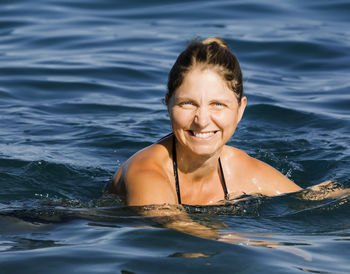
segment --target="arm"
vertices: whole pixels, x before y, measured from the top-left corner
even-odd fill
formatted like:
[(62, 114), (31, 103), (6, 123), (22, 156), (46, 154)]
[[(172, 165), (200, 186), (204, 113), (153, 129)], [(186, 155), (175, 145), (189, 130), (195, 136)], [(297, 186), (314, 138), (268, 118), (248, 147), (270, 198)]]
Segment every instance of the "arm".
[(301, 190), (301, 188), (273, 167), (257, 159), (250, 156), (242, 150), (232, 147), (227, 147), (228, 152), (225, 161), (228, 167), (226, 172), (229, 184), (228, 187), (234, 195), (241, 194), (255, 195), (276, 196), (286, 193), (295, 192)]
[(176, 204), (175, 196), (169, 184), (167, 179), (160, 173), (155, 171), (142, 169), (142, 170), (133, 171), (133, 170), (127, 172), (124, 181), (126, 193), (126, 204), (130, 206), (159, 205), (166, 204)]
[(220, 233), (217, 229), (201, 224), (193, 220), (183, 207), (179, 205), (173, 205), (165, 204), (163, 205), (156, 205), (140, 207), (135, 208), (138, 214), (145, 216), (150, 217), (159, 224), (163, 227), (175, 230), (180, 232), (185, 233), (199, 237), (209, 239), (216, 240), (220, 237)]
[[(274, 168), (267, 164), (254, 158), (254, 168), (256, 171), (255, 176), (252, 180), (253, 184), (257, 184), (261, 181), (260, 189), (261, 187), (261, 194), (268, 196), (275, 196), (287, 193), (296, 192), (303, 189), (290, 180), (280, 172)], [(254, 180), (255, 177), (255, 181)]]
[(350, 193), (350, 189), (348, 188), (344, 188), (340, 182), (329, 180), (322, 183), (315, 185), (309, 187), (300, 193), (302, 199), (307, 200), (313, 200), (334, 199), (340, 199), (344, 197), (347, 197)]

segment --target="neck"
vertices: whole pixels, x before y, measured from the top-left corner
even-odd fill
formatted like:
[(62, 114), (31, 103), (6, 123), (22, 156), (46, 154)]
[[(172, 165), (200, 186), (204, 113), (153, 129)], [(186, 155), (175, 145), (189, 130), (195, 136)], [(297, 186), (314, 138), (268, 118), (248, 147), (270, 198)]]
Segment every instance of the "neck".
[(221, 150), (217, 151), (214, 155), (199, 155), (191, 153), (183, 149), (177, 141), (175, 147), (176, 148), (177, 160), (178, 168), (181, 173), (190, 175), (199, 179), (204, 178), (210, 175), (217, 171), (218, 165), (218, 161), (221, 151)]

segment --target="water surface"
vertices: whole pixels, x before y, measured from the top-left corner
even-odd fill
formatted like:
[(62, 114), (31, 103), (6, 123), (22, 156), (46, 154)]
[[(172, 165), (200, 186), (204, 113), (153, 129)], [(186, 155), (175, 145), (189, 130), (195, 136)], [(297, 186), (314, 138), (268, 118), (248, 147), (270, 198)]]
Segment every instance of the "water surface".
[(121, 1), (63, 0), (41, 1), (5, 0), (0, 3), (0, 105), (1, 128), (0, 135), (0, 256), (1, 273), (122, 273), (349, 273), (348, 258), (350, 234), (349, 195), (315, 201), (302, 199), (298, 193), (274, 198), (252, 197), (245, 202), (219, 207), (186, 207), (193, 220), (217, 230), (221, 235), (221, 240), (211, 240), (162, 227), (155, 218), (139, 216), (134, 209), (123, 206), (117, 200), (101, 198), (103, 186), (122, 162), (139, 150), (170, 132), (169, 118), (162, 100), (166, 90), (167, 74), (178, 54), (192, 38), (215, 36), (225, 39), (241, 61), (248, 104), (245, 115), (234, 136), (229, 143), (270, 164), (301, 186), (306, 188), (326, 180), (335, 180), (337, 190), (349, 187), (350, 141), (350, 85), (348, 80), (350, 55), (350, 4), (346, 1), (194, 1)]

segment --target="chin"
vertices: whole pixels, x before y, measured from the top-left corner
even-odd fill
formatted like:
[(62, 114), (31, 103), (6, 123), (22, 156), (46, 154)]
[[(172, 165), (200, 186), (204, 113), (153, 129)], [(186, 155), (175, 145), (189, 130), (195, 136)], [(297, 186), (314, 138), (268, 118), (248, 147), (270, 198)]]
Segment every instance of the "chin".
[(191, 149), (193, 153), (199, 156), (208, 157), (210, 157), (216, 154), (221, 149), (219, 148), (214, 148), (212, 147), (208, 148), (198, 147), (200, 148), (195, 148)]

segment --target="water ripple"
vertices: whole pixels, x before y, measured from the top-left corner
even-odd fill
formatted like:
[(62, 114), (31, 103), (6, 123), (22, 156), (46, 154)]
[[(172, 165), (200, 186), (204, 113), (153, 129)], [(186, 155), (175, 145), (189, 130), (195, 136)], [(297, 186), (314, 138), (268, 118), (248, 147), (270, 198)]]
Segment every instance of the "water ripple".
[(231, 242), (208, 240), (163, 228), (154, 220), (137, 215), (118, 201), (101, 199), (103, 185), (120, 165), (135, 152), (159, 139), (171, 130), (166, 107), (161, 102), (166, 90), (167, 74), (178, 53), (195, 37), (218, 36), (224, 38), (240, 60), (248, 103), (245, 115), (230, 143), (275, 167), (291, 179), (306, 188), (321, 181), (335, 179), (348, 188), (350, 152), (349, 54), (350, 50), (349, 3), (343, 0), (327, 1), (244, 1), (147, 1), (79, 0), (75, 1), (61, 0), (28, 2), (23, 0), (2, 0), (0, 6), (0, 116), (1, 120), (0, 143), (0, 246), (2, 271), (10, 273), (19, 271), (60, 273), (64, 272), (105, 273), (172, 272), (230, 272), (235, 264), (235, 271), (280, 273), (296, 271), (347, 273), (348, 258), (342, 253), (348, 241), (348, 197), (318, 201), (305, 201), (295, 194), (272, 198), (249, 197), (246, 202), (219, 207), (187, 207), (192, 219), (223, 232), (223, 240), (230, 238)]

